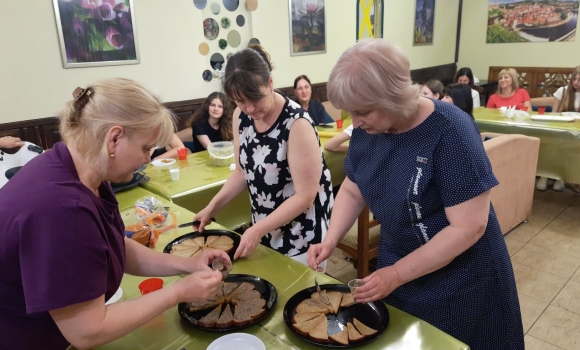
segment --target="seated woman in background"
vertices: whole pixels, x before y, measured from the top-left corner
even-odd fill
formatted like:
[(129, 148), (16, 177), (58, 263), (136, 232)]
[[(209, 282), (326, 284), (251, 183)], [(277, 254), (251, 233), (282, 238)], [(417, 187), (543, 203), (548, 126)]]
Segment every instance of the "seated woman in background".
[[(186, 123), (189, 129), (189, 134), (193, 138), (194, 148), (194, 153), (206, 150), (209, 144), (213, 142), (226, 141), (233, 141), (232, 116), (232, 110), (231, 105), (226, 95), (221, 92), (212, 92), (206, 99), (202, 105), (192, 116)], [(179, 132), (182, 134), (183, 130)]]
[(474, 78), (471, 68), (465, 67), (458, 70), (456, 74), (454, 79), (454, 83), (458, 83), (465, 84), (469, 86), (471, 90), (470, 91), (472, 97), (473, 103), (473, 108), (480, 107), (480, 97), (479, 93), (475, 87), (474, 82)]
[(321, 102), (311, 99), (312, 95), (312, 90), (309, 78), (305, 75), (300, 75), (295, 79), (294, 84), (295, 94), (298, 102), (304, 110), (308, 112), (315, 125), (330, 123), (335, 122), (326, 111)]
[(444, 86), (439, 80), (433, 79), (428, 81), (422, 87), (420, 92), (421, 96), (426, 97), (433, 99), (440, 100), (443, 98), (444, 94)]
[(553, 111), (560, 112), (573, 111), (580, 112), (580, 66), (577, 66), (571, 74), (571, 78), (567, 86), (560, 87), (554, 94), (555, 100), (553, 107)]
[(342, 132), (334, 136), (324, 144), (324, 149), (329, 151), (336, 152), (348, 152), (348, 145), (344, 143), (351, 138), (353, 130), (353, 125), (350, 125)]
[(183, 143), (175, 133), (174, 133), (169, 144), (165, 147), (156, 148), (151, 152), (150, 156), (151, 160), (167, 158), (178, 158), (178, 149), (185, 148)]
[(468, 114), (473, 118), (473, 101), (471, 93), (471, 89), (468, 85), (461, 83), (455, 83), (446, 86), (444, 90), (444, 96), (442, 101), (450, 103), (455, 105)]
[(515, 105), (519, 111), (525, 107), (529, 111), (531, 111), (531, 99), (527, 91), (523, 88), (519, 88), (518, 77), (516, 70), (511, 68), (501, 70), (498, 76), (498, 92), (490, 97), (486, 107), (491, 108), (509, 107)]

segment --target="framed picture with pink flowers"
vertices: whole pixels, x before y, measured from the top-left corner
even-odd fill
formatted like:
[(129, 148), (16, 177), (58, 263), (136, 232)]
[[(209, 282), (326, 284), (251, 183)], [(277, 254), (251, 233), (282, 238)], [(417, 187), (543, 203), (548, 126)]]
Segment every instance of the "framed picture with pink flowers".
[(133, 0), (53, 0), (54, 8), (63, 64), (64, 68), (71, 68), (95, 66), (139, 64), (139, 55), (133, 10)]
[(290, 55), (293, 56), (315, 54), (326, 53), (326, 29), (325, 6), (325, 0), (289, 0), (290, 40)]

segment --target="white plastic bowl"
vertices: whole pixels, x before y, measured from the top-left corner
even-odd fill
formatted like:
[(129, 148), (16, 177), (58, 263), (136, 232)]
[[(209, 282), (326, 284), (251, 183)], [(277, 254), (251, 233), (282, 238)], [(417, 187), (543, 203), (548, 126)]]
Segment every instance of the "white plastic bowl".
[(209, 144), (207, 149), (210, 156), (210, 164), (214, 166), (228, 166), (234, 162), (234, 149), (233, 142), (229, 141), (222, 141)]

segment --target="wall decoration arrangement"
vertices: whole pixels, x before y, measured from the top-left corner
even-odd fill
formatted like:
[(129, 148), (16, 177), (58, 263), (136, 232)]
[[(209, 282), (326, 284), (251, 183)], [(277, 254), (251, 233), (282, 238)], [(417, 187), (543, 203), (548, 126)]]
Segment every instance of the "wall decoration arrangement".
[(139, 64), (139, 57), (133, 10), (133, 0), (103, 0), (97, 1), (75, 0), (53, 0), (53, 4), (60, 43), (62, 57), (64, 68), (133, 64)]
[(413, 45), (429, 45), (433, 44), (434, 17), (435, 11), (435, 0), (416, 0), (415, 16)]
[(325, 12), (325, 0), (289, 0), (290, 38), (290, 56), (325, 53), (326, 51), (326, 35)]
[(579, 0), (522, 2), (514, 0), (488, 0), (487, 43), (498, 43), (564, 41), (574, 41), (577, 31)]
[[(201, 14), (204, 19), (203, 24), (204, 42), (199, 44), (198, 49), (200, 54), (207, 57), (208, 67), (202, 74), (202, 77), (206, 82), (223, 80), (226, 61), (233, 53), (242, 48), (247, 47), (255, 38), (251, 40), (251, 11), (257, 10), (258, 4), (258, 0), (193, 0), (193, 4), (196, 9), (201, 10)], [(121, 0), (94, 0), (97, 1), (123, 1)]]
[(383, 7), (382, 0), (357, 0), (357, 14), (356, 37), (357, 41), (362, 39), (371, 38), (382, 38), (383, 34), (382, 32), (383, 22)]

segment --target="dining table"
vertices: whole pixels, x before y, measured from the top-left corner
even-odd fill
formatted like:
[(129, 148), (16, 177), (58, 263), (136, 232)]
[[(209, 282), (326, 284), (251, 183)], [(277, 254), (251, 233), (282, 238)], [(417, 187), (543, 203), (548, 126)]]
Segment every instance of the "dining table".
[[(150, 180), (139, 186), (193, 212), (198, 212), (205, 208), (222, 187), (232, 172), (228, 166), (212, 166), (208, 151), (202, 151), (188, 155), (186, 160), (177, 160), (174, 164), (163, 166), (148, 165), (145, 171)], [(251, 223), (251, 204), (248, 192), (246, 188), (242, 193), (237, 196), (216, 214), (216, 220), (229, 229), (237, 229)], [(346, 154), (342, 152), (332, 152), (324, 150), (323, 152), (327, 167), (330, 171), (333, 186), (339, 186), (346, 176), (343, 164)], [(338, 129), (335, 123), (329, 124), (330, 128), (317, 127), (322, 147), (333, 136), (343, 131), (345, 129)], [(179, 168), (179, 177), (178, 181), (173, 181), (169, 171), (173, 168)], [(342, 128), (346, 128), (351, 123), (347, 120)]]
[[(268, 315), (262, 321), (234, 332), (255, 335), (264, 343), (266, 349), (317, 349), (321, 347), (310, 343), (294, 334), (284, 322), (283, 313), (286, 302), (295, 294), (314, 285), (315, 271), (296, 261), (260, 244), (249, 257), (236, 260), (233, 264), (229, 275), (238, 274), (257, 276), (271, 283), (277, 290), (278, 298)], [(116, 340), (97, 348), (102, 350), (143, 349), (166, 349), (184, 350), (205, 349), (215, 340), (227, 333), (198, 329), (183, 321), (175, 306), (167, 310), (132, 332)], [(370, 343), (364, 345), (364, 349), (442, 349), (449, 350), (470, 349), (467, 345), (427, 323), (394, 307), (386, 305), (390, 318), (389, 324), (383, 333)], [(123, 220), (126, 226), (137, 222), (131, 201), (144, 195), (160, 199), (177, 221), (171, 224), (179, 224), (191, 221), (194, 213), (163, 197), (150, 192), (142, 188), (135, 188), (118, 194), (117, 198)], [(121, 284), (123, 294), (119, 302), (140, 297), (138, 285), (147, 278), (124, 274)], [(185, 234), (192, 232), (192, 227), (182, 228), (176, 227), (161, 234), (154, 249), (161, 252), (168, 243)], [(318, 273), (317, 280), (322, 285), (343, 283), (330, 276)], [(174, 284), (184, 276), (162, 277), (165, 287)], [(217, 222), (209, 225), (207, 229), (227, 229)]]
[[(474, 108), (473, 115), (480, 132), (489, 132), (505, 134), (521, 134), (540, 138), (540, 145), (536, 175), (562, 181), (580, 184), (580, 120), (576, 119), (572, 121), (540, 121), (532, 120), (531, 116), (539, 116), (537, 112), (529, 112), (527, 116), (519, 116), (507, 117), (499, 109), (481, 108)], [(545, 113), (543, 117), (560, 116), (560, 113)]]

